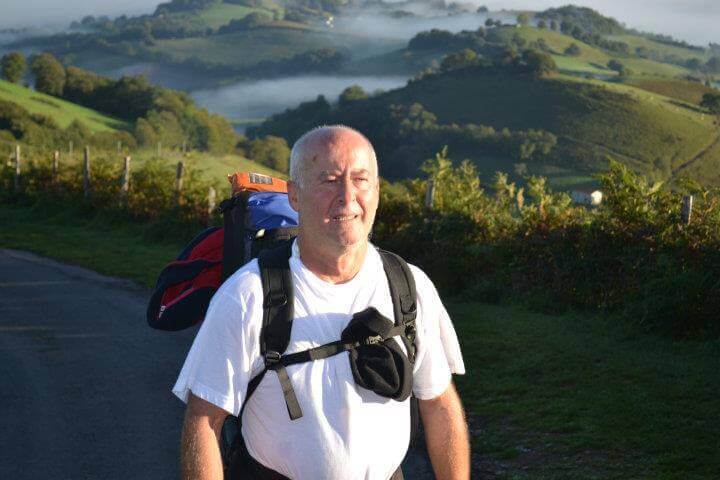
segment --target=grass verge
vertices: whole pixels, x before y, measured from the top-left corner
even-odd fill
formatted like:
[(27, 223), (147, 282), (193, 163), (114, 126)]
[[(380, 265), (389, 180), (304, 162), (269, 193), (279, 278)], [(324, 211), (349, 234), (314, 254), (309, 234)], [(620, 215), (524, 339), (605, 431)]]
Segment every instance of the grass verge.
[[(720, 418), (720, 372), (717, 368), (720, 342), (678, 342), (639, 333), (635, 328), (604, 317), (574, 313), (556, 316), (533, 313), (520, 306), (449, 302), (448, 307), (461, 339), (468, 375), (456, 379), (469, 415), (474, 451), (474, 476), (485, 478), (532, 479), (649, 478), (717, 478), (720, 471)], [(0, 247), (23, 249), (90, 268), (102, 273), (130, 278), (149, 287), (164, 264), (175, 256), (187, 238), (159, 243), (154, 227), (128, 224), (75, 210), (58, 211), (39, 207), (0, 207)]]

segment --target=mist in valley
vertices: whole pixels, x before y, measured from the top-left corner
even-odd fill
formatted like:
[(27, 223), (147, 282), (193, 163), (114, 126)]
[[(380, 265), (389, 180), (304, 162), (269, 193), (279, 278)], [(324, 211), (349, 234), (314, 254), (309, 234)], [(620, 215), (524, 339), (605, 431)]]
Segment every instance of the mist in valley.
[(344, 89), (352, 85), (360, 85), (368, 94), (380, 90), (388, 90), (404, 86), (407, 80), (405, 77), (395, 76), (381, 77), (377, 76), (354, 76), (350, 77), (319, 75), (302, 76), (256, 81), (245, 81), (216, 89), (192, 91), (191, 96), (200, 104), (235, 121), (252, 122), (283, 111), (302, 102), (316, 99), (318, 95), (324, 95), (328, 101), (335, 102)]

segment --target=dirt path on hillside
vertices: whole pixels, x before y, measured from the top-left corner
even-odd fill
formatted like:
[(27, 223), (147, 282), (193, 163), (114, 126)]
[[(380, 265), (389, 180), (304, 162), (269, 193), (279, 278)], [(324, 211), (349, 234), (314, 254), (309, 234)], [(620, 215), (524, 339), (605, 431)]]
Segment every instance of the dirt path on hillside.
[(683, 170), (687, 168), (700, 159), (709, 151), (720, 143), (720, 134), (709, 146), (704, 149), (699, 153), (689, 160), (685, 162), (676, 168), (672, 169), (672, 175), (674, 176)]

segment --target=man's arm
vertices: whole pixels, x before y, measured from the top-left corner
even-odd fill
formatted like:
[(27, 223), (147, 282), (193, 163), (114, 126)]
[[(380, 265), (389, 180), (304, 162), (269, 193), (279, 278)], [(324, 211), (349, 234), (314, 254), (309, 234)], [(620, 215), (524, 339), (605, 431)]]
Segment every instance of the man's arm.
[(219, 442), (223, 423), (228, 414), (226, 411), (190, 393), (189, 393), (182, 435), (181, 448), (181, 479), (186, 480), (223, 480), (223, 468)]
[(425, 437), (428, 451), (435, 475), (438, 480), (465, 480), (470, 478), (470, 455), (468, 431), (460, 399), (452, 382), (442, 395), (430, 400), (419, 400), (419, 408), (425, 432)]

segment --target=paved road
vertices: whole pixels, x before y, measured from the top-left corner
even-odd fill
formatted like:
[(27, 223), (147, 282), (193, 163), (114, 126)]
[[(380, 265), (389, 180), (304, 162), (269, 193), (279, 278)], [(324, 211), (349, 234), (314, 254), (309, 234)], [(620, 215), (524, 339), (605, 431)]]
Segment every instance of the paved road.
[[(149, 292), (126, 281), (105, 277), (84, 269), (65, 265), (30, 254), (0, 249), (0, 478), (23, 480), (43, 478), (71, 479), (178, 479), (179, 437), (184, 407), (169, 391), (194, 336), (195, 330), (170, 333), (153, 331), (145, 324), (145, 307)], [(427, 462), (422, 454), (414, 453), (404, 467), (408, 479), (429, 479)]]

